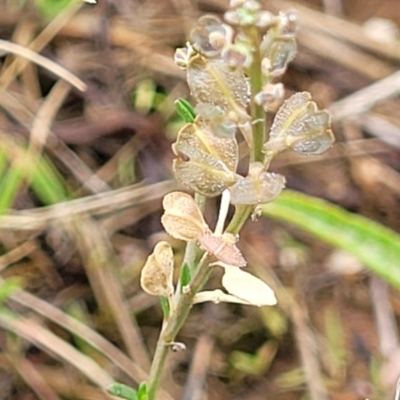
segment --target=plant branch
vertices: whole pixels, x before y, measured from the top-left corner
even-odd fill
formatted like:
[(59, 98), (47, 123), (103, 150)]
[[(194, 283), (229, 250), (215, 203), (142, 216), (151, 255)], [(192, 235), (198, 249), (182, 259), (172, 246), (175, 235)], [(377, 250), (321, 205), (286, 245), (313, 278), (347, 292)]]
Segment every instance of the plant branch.
[(169, 319), (160, 334), (156, 349), (147, 384), (149, 400), (155, 400), (155, 396), (159, 385), (167, 355), (170, 347), (186, 319), (193, 303), (193, 299), (204, 283), (211, 270), (209, 263), (209, 254), (205, 253), (200, 261), (197, 269), (188, 287), (184, 288), (177, 305), (175, 313)]
[[(264, 159), (264, 154), (262, 151), (263, 145), (266, 139), (265, 124), (265, 112), (262, 106), (258, 105), (255, 101), (250, 101), (250, 110), (252, 121), (253, 138), (252, 147), (250, 154), (250, 160), (253, 162), (257, 161), (262, 163)], [(252, 40), (254, 48), (252, 54), (252, 62), (248, 71), (250, 81), (252, 98), (261, 91), (263, 86), (261, 66), (260, 44), (259, 35), (255, 27), (251, 27), (248, 33)]]

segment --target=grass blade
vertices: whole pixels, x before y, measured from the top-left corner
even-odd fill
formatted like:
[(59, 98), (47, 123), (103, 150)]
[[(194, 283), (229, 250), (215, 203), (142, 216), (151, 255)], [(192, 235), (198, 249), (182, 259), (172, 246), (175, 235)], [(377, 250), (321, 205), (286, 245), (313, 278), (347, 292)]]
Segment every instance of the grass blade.
[(334, 246), (345, 250), (357, 257), (367, 267), (393, 285), (400, 288), (400, 235), (393, 231), (373, 221), (345, 210), (326, 201), (293, 191), (287, 190), (272, 202), (263, 206), (262, 211), (264, 216), (268, 216), (291, 223), (313, 234), (322, 240)]

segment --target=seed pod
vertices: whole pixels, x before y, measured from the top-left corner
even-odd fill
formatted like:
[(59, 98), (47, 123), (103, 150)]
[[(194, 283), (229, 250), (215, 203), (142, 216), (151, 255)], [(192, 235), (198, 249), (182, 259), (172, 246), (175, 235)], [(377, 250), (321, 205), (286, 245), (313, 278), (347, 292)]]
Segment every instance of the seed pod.
[(166, 241), (162, 241), (157, 244), (153, 252), (148, 258), (142, 270), (140, 281), (142, 289), (148, 294), (158, 296), (163, 296), (170, 298), (173, 294), (174, 290), (172, 280), (173, 282), (173, 271), (174, 265), (173, 252), (171, 247)]
[(250, 87), (248, 79), (240, 69), (234, 69), (230, 67), (221, 59), (207, 59), (204, 57), (198, 57), (193, 59), (187, 69), (187, 81), (191, 94), (198, 103), (204, 103), (219, 107), (226, 113), (232, 111), (236, 113), (240, 121), (243, 122), (249, 119), (246, 109), (249, 102)]
[(165, 229), (172, 237), (186, 241), (196, 240), (200, 236), (209, 231), (209, 229), (197, 205), (192, 196), (183, 192), (173, 192), (166, 195), (163, 200), (163, 206), (165, 211), (161, 219), (161, 221)]
[(179, 133), (177, 141), (173, 146), (173, 150), (177, 157), (173, 164), (173, 168), (177, 179), (185, 185), (196, 192), (208, 197), (214, 197), (219, 195), (228, 187), (232, 185), (236, 182), (236, 176), (235, 172), (238, 160), (238, 146), (235, 138), (221, 138), (214, 136), (209, 127), (203, 120), (197, 118), (194, 124), (186, 124)]
[(315, 103), (311, 101), (311, 95), (307, 92), (301, 92), (293, 95), (283, 103), (276, 115), (270, 133), (270, 141), (265, 144), (264, 150), (266, 153), (272, 151), (280, 151), (289, 148), (298, 153), (308, 155), (315, 154), (319, 154), (327, 150), (332, 144), (334, 140), (333, 134), (330, 128), (330, 115), (326, 110), (319, 111)]
[(235, 185), (229, 188), (231, 195), (231, 203), (235, 205), (253, 205), (264, 204), (271, 201), (279, 195), (285, 186), (285, 178), (281, 175), (273, 173), (265, 172), (262, 163), (254, 163), (250, 165), (249, 174), (247, 177), (238, 179)]

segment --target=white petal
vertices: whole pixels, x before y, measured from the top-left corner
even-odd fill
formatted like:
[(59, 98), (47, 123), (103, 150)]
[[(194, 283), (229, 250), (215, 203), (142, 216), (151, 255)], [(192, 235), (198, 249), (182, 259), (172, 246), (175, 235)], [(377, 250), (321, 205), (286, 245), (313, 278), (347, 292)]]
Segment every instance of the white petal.
[(231, 294), (253, 305), (258, 306), (274, 305), (277, 304), (277, 300), (273, 291), (266, 283), (254, 276), (236, 267), (225, 266), (225, 273), (222, 279), (222, 284), (227, 291)]
[(205, 301), (210, 301), (216, 304), (223, 302), (245, 304), (249, 305), (250, 303), (244, 300), (234, 296), (227, 294), (223, 292), (219, 289), (211, 291), (203, 291), (196, 294), (193, 301), (193, 304), (207, 302)]

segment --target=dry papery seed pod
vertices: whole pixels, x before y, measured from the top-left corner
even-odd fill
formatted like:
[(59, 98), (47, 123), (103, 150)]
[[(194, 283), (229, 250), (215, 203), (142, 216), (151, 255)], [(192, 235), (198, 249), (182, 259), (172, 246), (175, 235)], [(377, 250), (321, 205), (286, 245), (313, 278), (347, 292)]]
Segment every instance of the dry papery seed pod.
[(265, 153), (275, 153), (289, 149), (304, 155), (320, 154), (328, 149), (332, 144), (334, 140), (333, 134), (330, 128), (330, 116), (328, 112), (318, 110), (317, 105), (311, 99), (310, 93), (306, 92), (301, 92), (293, 95), (287, 100), (283, 104), (279, 109), (275, 117), (270, 134), (270, 139), (264, 146)]
[(219, 195), (228, 187), (232, 185), (236, 182), (236, 170), (238, 159), (238, 146), (235, 138), (219, 138), (213, 134), (207, 122), (202, 119), (197, 117), (194, 123), (186, 124), (179, 133), (177, 140), (173, 146), (173, 150), (177, 157), (173, 163), (173, 168), (176, 178), (182, 183), (194, 191), (208, 197), (214, 197)]
[(161, 219), (161, 221), (166, 231), (174, 238), (186, 241), (196, 240), (200, 236), (210, 231), (208, 226), (205, 221), (198, 206), (191, 195), (183, 192), (171, 192), (164, 197), (163, 202), (163, 206), (165, 211)]
[(271, 201), (279, 195), (285, 186), (285, 180), (284, 176), (274, 173), (266, 172), (264, 167), (260, 162), (250, 164), (248, 176), (239, 178), (235, 184), (229, 188), (231, 195), (231, 203), (235, 205), (255, 205), (264, 204)]
[(142, 289), (148, 294), (158, 296), (164, 296), (168, 298), (171, 298), (174, 292), (173, 281), (173, 277), (174, 261), (172, 248), (167, 242), (161, 241), (156, 245), (152, 254), (148, 258), (141, 272), (141, 276), (140, 281)]

